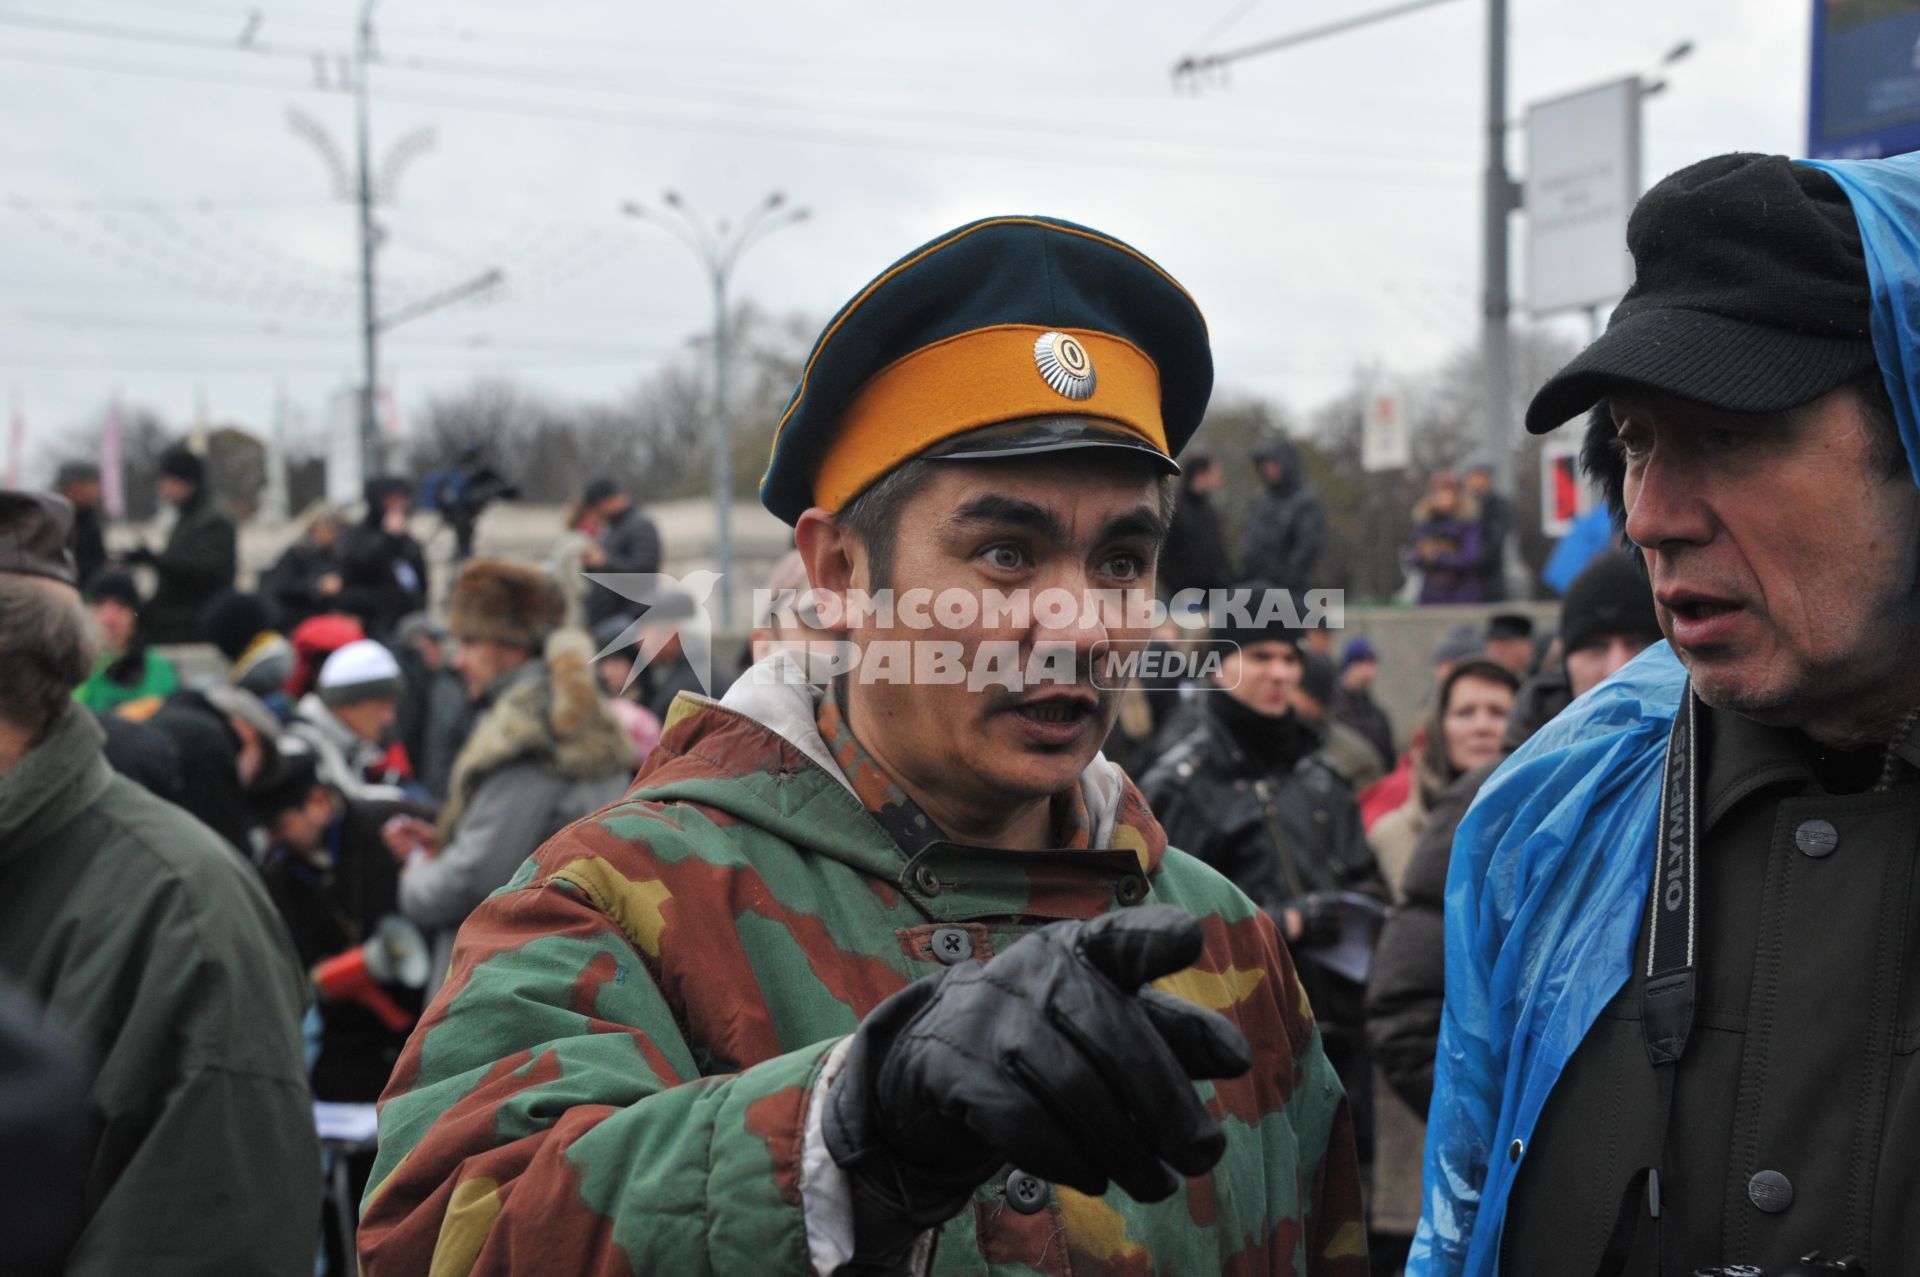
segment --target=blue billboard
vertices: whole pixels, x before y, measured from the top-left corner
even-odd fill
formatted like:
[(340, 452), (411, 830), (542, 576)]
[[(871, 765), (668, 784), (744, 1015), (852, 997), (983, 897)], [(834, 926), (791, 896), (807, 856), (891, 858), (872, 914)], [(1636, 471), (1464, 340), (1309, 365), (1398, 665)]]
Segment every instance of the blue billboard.
[(1808, 155), (1817, 158), (1874, 158), (1920, 150), (1920, 0), (1813, 0)]

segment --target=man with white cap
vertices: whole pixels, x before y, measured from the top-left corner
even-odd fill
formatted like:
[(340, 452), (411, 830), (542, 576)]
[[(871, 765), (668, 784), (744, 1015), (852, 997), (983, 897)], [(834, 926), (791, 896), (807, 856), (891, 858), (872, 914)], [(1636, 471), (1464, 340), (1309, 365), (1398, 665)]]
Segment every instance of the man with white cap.
[(411, 777), (404, 750), (395, 744), (393, 737), (403, 677), (396, 657), (383, 645), (368, 638), (344, 644), (322, 664), (315, 689), (300, 699), (288, 731), (314, 746), (322, 781), (349, 796), (364, 800), (394, 800), (405, 796), (404, 785)]

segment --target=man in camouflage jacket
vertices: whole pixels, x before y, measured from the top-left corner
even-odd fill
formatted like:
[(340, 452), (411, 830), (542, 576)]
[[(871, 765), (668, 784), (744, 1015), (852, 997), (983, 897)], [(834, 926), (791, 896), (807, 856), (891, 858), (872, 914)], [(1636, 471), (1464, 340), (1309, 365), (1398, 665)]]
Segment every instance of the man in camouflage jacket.
[[(629, 796), (551, 839), (462, 926), (449, 980), (413, 1035), (382, 1102), (380, 1155), (364, 1206), (359, 1250), (367, 1277), (406, 1273), (811, 1274), (815, 1273), (1280, 1274), (1362, 1277), (1367, 1263), (1350, 1116), (1289, 957), (1269, 918), (1215, 872), (1173, 848), (1126, 776), (1096, 753), (1118, 699), (1085, 681), (1035, 694), (838, 677), (828, 688), (806, 682), (798, 655), (777, 653), (717, 702), (684, 695)], [(861, 417), (832, 387), (862, 385), (900, 353), (859, 340), (867, 325), (914, 350), (944, 338), (900, 325), (890, 291), (942, 286), (925, 261), (956, 254), (952, 278), (1008, 296), (1053, 339), (1106, 322), (1158, 371), (1164, 394), (1143, 434), (1163, 461), (1196, 427), (1206, 388), (1190, 394), (1205, 333), (1178, 286), (1116, 240), (1039, 219), (998, 219), (960, 229), (878, 280), (829, 327), (784, 423), (762, 499), (792, 522), (814, 586), (837, 597), (890, 585), (1150, 586), (1168, 502), (1141, 449), (1050, 455), (1104, 445), (1052, 422), (974, 453), (946, 451), (972, 429), (905, 441), (906, 463), (869, 453), (849, 474), (834, 471), (834, 423)], [(1033, 1113), (1037, 1127), (1085, 1113), (1088, 1090), (1127, 1097), (1105, 1126), (1072, 1126), (1092, 1171), (1068, 1156), (1050, 1182), (1027, 1170), (1043, 1147), (927, 1079), (1042, 1059), (1041, 1033), (1001, 1050), (991, 1020), (942, 1037), (942, 1008), (983, 985), (1015, 1023), (1035, 990), (994, 972), (1032, 972), (1047, 948), (1084, 956), (1102, 939), (1143, 937), (1165, 917), (1192, 929), (1185, 959), (1128, 976), (1067, 970), (1051, 1027), (1072, 1038), (1060, 1006), (1138, 1004), (1195, 1081), (1140, 1092), (1165, 1056), (1085, 1044), (1094, 1061), (1140, 1060), (1139, 1075), (1095, 1071)], [(1056, 276), (1122, 277), (1107, 315), (1090, 302), (1048, 310), (984, 269), (1011, 260), (1005, 280), (1036, 280), (1023, 256), (1040, 255)], [(1191, 1104), (1213, 1135), (1143, 1171), (1117, 1148)], [(1108, 630), (1037, 625), (1014, 634), (1022, 653), (1046, 639), (1087, 657)], [(857, 656), (874, 650), (872, 625), (832, 621)], [(871, 1242), (901, 1200), (908, 1248)], [(1100, 343), (1101, 374), (1125, 389), (1127, 354)], [(980, 625), (915, 637), (953, 639), (972, 656), (986, 634)], [(1191, 324), (1171, 334), (1151, 327), (1172, 303), (1189, 307)], [(910, 1121), (899, 1121), (901, 1073), (918, 1079)], [(997, 420), (1029, 418), (1021, 382)], [(1086, 413), (1128, 420), (1129, 404), (1094, 401)], [(996, 336), (978, 354), (988, 368), (1008, 347)], [(1086, 351), (1066, 350), (1061, 365), (1086, 368)], [(869, 1099), (878, 1119), (845, 1113)]]

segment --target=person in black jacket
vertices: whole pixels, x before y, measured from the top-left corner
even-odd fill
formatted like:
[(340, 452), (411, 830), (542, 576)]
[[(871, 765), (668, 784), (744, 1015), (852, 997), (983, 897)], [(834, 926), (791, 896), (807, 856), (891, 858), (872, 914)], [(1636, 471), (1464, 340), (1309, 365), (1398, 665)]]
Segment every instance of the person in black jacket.
[(99, 467), (91, 462), (73, 461), (61, 464), (56, 476), (55, 491), (73, 505), (73, 520), (70, 545), (75, 561), (76, 579), (83, 584), (92, 579), (107, 562), (101, 509), (102, 485)]
[[(398, 913), (399, 866), (381, 838), (381, 826), (394, 815), (423, 816), (424, 810), (406, 802), (352, 799), (320, 781), (316, 757), (300, 743), (287, 741), (274, 774), (257, 784), (249, 796), (251, 818), (265, 832), (267, 848), (261, 864), (262, 879), (292, 938), (302, 966), (308, 968), (366, 942), (383, 920)], [(320, 1048), (311, 1072), (315, 1098), (328, 1101), (369, 1103), (377, 1100), (405, 1043), (406, 1031), (391, 1029), (368, 1007), (356, 1001), (322, 1001)], [(403, 1009), (416, 1015), (421, 1008), (421, 989), (385, 985), (385, 990)]]
[(1244, 535), (1239, 567), (1244, 574), (1271, 581), (1282, 588), (1301, 592), (1312, 587), (1311, 574), (1324, 544), (1326, 519), (1322, 501), (1304, 474), (1296, 446), (1285, 438), (1264, 442), (1252, 456), (1265, 490), (1255, 504)]
[(183, 790), (178, 804), (223, 837), (243, 858), (253, 859), (246, 790), (276, 764), (279, 723), (271, 711), (254, 695), (233, 687), (214, 687), (203, 691), (176, 692), (147, 722), (170, 737), (180, 759)]
[(183, 446), (174, 446), (161, 455), (159, 487), (163, 498), (178, 512), (164, 549), (157, 553), (142, 545), (127, 556), (130, 562), (153, 568), (158, 584), (142, 614), (147, 639), (156, 644), (192, 643), (204, 640), (197, 624), (202, 608), (217, 595), (233, 588), (237, 570), (237, 532), (231, 515), (215, 500), (207, 484), (202, 459)]
[(347, 523), (340, 511), (328, 506), (312, 517), (301, 537), (288, 547), (260, 581), (260, 592), (270, 602), (274, 627), (287, 634), (305, 619), (337, 608), (345, 584), (340, 565), (340, 545)]
[(1140, 781), (1141, 792), (1166, 831), (1168, 842), (1219, 870), (1273, 917), (1300, 963), (1300, 974), (1332, 1060), (1353, 1105), (1364, 1163), (1370, 1141), (1370, 1071), (1361, 1030), (1361, 985), (1328, 964), (1354, 920), (1354, 907), (1342, 894), (1358, 893), (1384, 900), (1386, 894), (1365, 838), (1353, 791), (1322, 752), (1323, 737), (1291, 704), (1303, 670), (1299, 633), (1276, 622), (1262, 625), (1255, 616), (1251, 625), (1215, 627), (1222, 662), (1190, 725)]
[[(612, 479), (600, 478), (590, 483), (583, 496), (583, 503), (592, 509), (601, 526), (600, 546), (604, 556), (599, 572), (608, 573), (658, 573), (661, 565), (661, 542), (656, 525)], [(613, 617), (634, 612), (636, 602), (649, 602), (626, 597), (597, 585), (586, 595), (585, 606), (590, 629)]]
[(1211, 496), (1219, 489), (1223, 476), (1218, 460), (1204, 454), (1192, 457), (1185, 463), (1174, 512), (1160, 556), (1158, 575), (1169, 599), (1189, 589), (1205, 591), (1225, 588), (1235, 579), (1218, 513)]
[(366, 512), (363, 520), (344, 536), (340, 552), (340, 570), (343, 583), (339, 609), (360, 619), (368, 637), (385, 640), (402, 617), (426, 608), (428, 597), (428, 576), (423, 548), (408, 529), (413, 493), (410, 483), (402, 477), (370, 479), (365, 486)]

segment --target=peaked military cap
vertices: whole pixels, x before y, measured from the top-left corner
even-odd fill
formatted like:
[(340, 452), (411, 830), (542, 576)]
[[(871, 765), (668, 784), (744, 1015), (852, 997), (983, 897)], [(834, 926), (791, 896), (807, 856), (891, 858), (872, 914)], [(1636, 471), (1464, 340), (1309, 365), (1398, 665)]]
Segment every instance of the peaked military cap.
[(1001, 216), (964, 224), (899, 260), (858, 292), (829, 323), (815, 344), (779, 423), (760, 493), (763, 505), (790, 525), (811, 505), (837, 512), (870, 484), (911, 457), (984, 458), (1088, 448), (1132, 450), (1168, 473), (1179, 473), (1174, 459), (1199, 426), (1212, 386), (1212, 361), (1204, 319), (1187, 291), (1152, 260), (1116, 238), (1070, 222), (1035, 216)]

